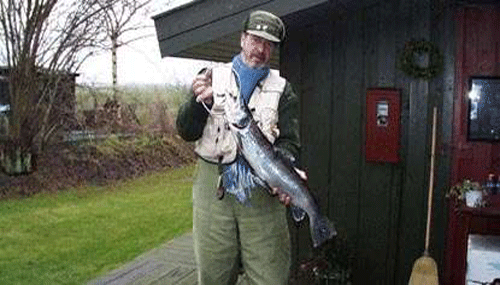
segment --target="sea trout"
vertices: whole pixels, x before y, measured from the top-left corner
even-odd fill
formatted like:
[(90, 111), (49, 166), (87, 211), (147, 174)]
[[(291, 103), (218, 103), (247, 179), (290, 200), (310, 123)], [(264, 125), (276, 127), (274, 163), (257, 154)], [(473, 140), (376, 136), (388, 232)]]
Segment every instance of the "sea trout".
[(306, 181), (302, 179), (293, 166), (285, 157), (276, 152), (273, 146), (263, 134), (255, 121), (247, 107), (240, 102), (239, 97), (230, 95), (225, 99), (230, 101), (228, 105), (231, 106), (227, 116), (228, 122), (237, 143), (239, 153), (241, 154), (248, 163), (255, 175), (263, 181), (269, 189), (278, 189), (278, 191), (286, 193), (290, 196), (292, 205), (301, 209), (307, 214), (310, 224), (310, 230), (313, 246), (317, 247), (337, 234), (333, 224), (324, 216), (320, 212), (319, 206), (311, 195), (306, 185)]

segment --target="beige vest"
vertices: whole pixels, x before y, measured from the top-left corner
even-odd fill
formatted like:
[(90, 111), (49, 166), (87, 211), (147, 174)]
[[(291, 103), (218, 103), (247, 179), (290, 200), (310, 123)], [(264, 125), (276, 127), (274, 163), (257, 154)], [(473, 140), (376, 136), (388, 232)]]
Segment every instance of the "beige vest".
[[(231, 112), (226, 111), (230, 104), (226, 104), (226, 96), (233, 94), (239, 97), (239, 91), (232, 70), (232, 64), (230, 63), (213, 68), (212, 73), (213, 105), (204, 128), (202, 137), (195, 143), (195, 152), (201, 157), (209, 162), (218, 163), (230, 163), (235, 160), (237, 151), (236, 142), (231, 132), (226, 118)], [(248, 107), (252, 113), (254, 119), (263, 133), (272, 144), (279, 135), (278, 125), (278, 110), (279, 100), (285, 88), (286, 80), (279, 76), (279, 71), (271, 70), (269, 76), (259, 83), (253, 93), (248, 104)]]

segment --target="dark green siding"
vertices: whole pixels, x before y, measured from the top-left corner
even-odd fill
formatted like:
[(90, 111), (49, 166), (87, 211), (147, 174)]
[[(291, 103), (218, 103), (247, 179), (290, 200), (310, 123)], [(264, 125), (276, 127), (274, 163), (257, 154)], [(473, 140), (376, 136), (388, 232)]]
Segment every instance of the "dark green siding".
[[(358, 9), (338, 11), (338, 7), (331, 6), (331, 19), (289, 29), (289, 39), (281, 51), (281, 70), (296, 88), (301, 97), (301, 125), (303, 149), (302, 161), (309, 174), (309, 183), (311, 190), (318, 198), (323, 211), (334, 220), (340, 233), (346, 236), (355, 252), (356, 258), (354, 284), (407, 284), (413, 262), (423, 253), (427, 203), (428, 176), (432, 106), (437, 105), (439, 109), (440, 130), (450, 123), (452, 105), (442, 106), (443, 102), (448, 103), (453, 93), (453, 61), (448, 59), (444, 75), (428, 81), (409, 78), (396, 68), (396, 59), (407, 41), (422, 39), (433, 41), (442, 47), (447, 42), (446, 52), (453, 53), (453, 25), (450, 25), (451, 13), (446, 9), (438, 11), (432, 1), (413, 0), (379, 1)], [(400, 89), (402, 95), (401, 162), (397, 164), (383, 163), (369, 163), (364, 160), (366, 90), (373, 87), (392, 87)], [(443, 198), (447, 183), (449, 159), (444, 151), (439, 151), (437, 164), (439, 171), (435, 191), (435, 214), (434, 225), (442, 230), (432, 232), (434, 239), (432, 251), (435, 258), (441, 261), (443, 244)], [(299, 261), (311, 252), (308, 240), (295, 230), (296, 257)], [(447, 134), (438, 141), (449, 140), (451, 135)]]

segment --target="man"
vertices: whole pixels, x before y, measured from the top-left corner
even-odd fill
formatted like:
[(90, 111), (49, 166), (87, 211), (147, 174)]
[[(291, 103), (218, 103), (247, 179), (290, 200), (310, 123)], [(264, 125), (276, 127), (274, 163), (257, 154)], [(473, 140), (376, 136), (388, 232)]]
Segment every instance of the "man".
[(227, 96), (236, 94), (243, 104), (247, 105), (262, 132), (274, 145), (278, 151), (293, 162), (297, 160), (299, 153), (298, 99), (291, 86), (278, 72), (269, 68), (270, 57), (284, 37), (286, 28), (280, 18), (268, 12), (257, 11), (250, 14), (244, 23), (241, 38), (241, 51), (230, 63), (202, 71), (193, 81), (193, 97), (180, 108), (177, 119), (178, 132), (186, 141), (196, 141), (195, 150), (199, 157), (197, 172), (193, 188), (193, 233), (199, 284), (235, 284), (240, 268), (245, 272), (244, 277), (249, 284), (287, 284), (290, 264), (290, 245), (285, 206), (291, 202), (287, 195), (281, 194), (277, 198), (269, 194), (267, 189), (256, 182), (251, 171), (245, 161), (237, 152), (234, 140), (227, 125), (228, 107), (225, 103)]

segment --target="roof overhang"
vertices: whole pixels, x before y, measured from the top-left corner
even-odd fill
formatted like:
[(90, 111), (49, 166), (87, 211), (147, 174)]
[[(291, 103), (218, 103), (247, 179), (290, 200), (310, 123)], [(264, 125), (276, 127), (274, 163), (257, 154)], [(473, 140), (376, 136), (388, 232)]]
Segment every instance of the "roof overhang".
[[(224, 62), (228, 61), (240, 51), (240, 36), (242, 23), (251, 11), (258, 10), (264, 10), (269, 11), (281, 17), (288, 28), (311, 21), (326, 20), (328, 16), (328, 6), (331, 1), (325, 0), (252, 0), (234, 1), (230, 0), (214, 1), (198, 0), (160, 14), (153, 17), (162, 57), (170, 56)], [(273, 67), (279, 66), (279, 55), (275, 53), (271, 63)], [(352, 0), (345, 0), (342, 2), (349, 2)]]

